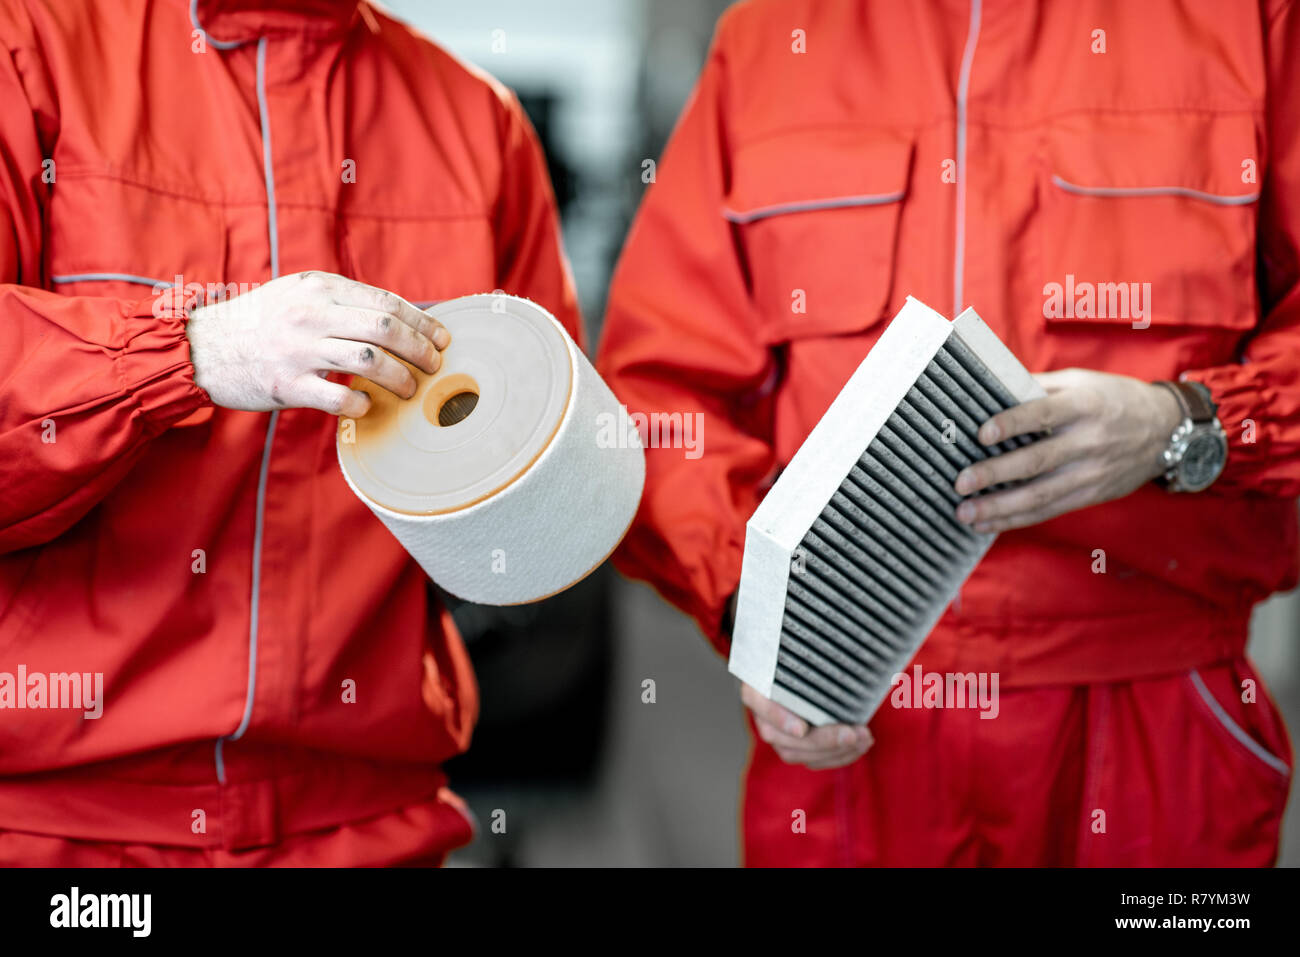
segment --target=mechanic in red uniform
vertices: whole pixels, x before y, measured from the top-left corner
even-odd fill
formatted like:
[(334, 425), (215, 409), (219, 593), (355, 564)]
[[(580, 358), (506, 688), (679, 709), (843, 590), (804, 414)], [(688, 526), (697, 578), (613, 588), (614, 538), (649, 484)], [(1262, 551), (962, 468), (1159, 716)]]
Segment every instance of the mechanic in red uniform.
[[(972, 305), (1030, 369), (1051, 394), (995, 418), (980, 437), (989, 441), (1050, 425), (1055, 435), (1032, 450), (1004, 455), (958, 478), (962, 493), (1018, 477), (1029, 484), (963, 505), (959, 518), (1002, 534), (915, 658), (925, 672), (1000, 675), (1000, 711), (880, 708), (867, 728), (811, 727), (746, 687), (755, 734), (744, 803), (745, 858), (749, 864), (1264, 865), (1274, 861), (1291, 772), (1290, 746), (1278, 713), (1243, 655), (1253, 604), (1297, 582), (1297, 498), (1300, 480), (1300, 6), (1290, 0), (1056, 4), (1004, 0), (871, 3), (854, 0), (753, 0), (725, 14), (706, 66), (637, 218), (613, 284), (599, 367), (632, 411), (705, 414), (703, 456), (650, 448), (643, 507), (616, 561), (693, 616), (725, 654), (747, 518), (909, 293), (952, 316)], [(1191, 446), (1163, 486), (1161, 456), (1184, 421)], [(1196, 384), (1183, 396), (1153, 382), (1184, 377)], [(1125, 307), (1115, 283), (1135, 293)]]
[[(341, 383), (356, 372), (405, 397), (415, 383), (394, 355), (433, 371), (448, 335), (414, 306), (498, 288), (542, 303), (577, 337), (581, 329), (540, 147), (514, 95), (365, 1), (15, 0), (0, 7), (0, 714), (0, 865), (367, 865), (435, 862), (471, 837), (471, 824), (438, 765), (468, 746), (478, 695), (462, 641), (418, 566), (346, 487), (335, 458), (336, 415), (364, 415), (369, 399)], [(103, 676), (99, 718), (10, 682), (23, 669), (30, 674)]]

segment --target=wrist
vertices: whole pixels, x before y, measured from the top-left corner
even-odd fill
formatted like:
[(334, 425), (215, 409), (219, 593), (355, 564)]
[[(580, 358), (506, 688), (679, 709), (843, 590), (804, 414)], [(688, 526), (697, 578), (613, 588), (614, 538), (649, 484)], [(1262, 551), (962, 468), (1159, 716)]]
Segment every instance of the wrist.
[(1167, 468), (1163, 460), (1163, 456), (1171, 441), (1171, 437), (1185, 419), (1184, 410), (1175, 395), (1168, 389), (1158, 384), (1148, 383), (1147, 387), (1154, 406), (1153, 420), (1154, 430), (1149, 450), (1150, 478), (1157, 478), (1163, 475)]
[(1157, 387), (1167, 391), (1178, 404), (1181, 418), (1159, 458), (1165, 473), (1157, 479), (1169, 492), (1199, 492), (1208, 488), (1218, 477), (1225, 465), (1228, 451), (1226, 436), (1217, 416), (1217, 407), (1208, 389), (1197, 382), (1181, 380), (1177, 382), (1165, 381), (1154, 383)]
[(214, 379), (222, 362), (220, 332), (213, 320), (212, 308), (201, 305), (189, 312), (184, 322), (185, 334), (190, 346), (190, 359), (194, 372), (194, 383), (211, 397), (213, 393)]

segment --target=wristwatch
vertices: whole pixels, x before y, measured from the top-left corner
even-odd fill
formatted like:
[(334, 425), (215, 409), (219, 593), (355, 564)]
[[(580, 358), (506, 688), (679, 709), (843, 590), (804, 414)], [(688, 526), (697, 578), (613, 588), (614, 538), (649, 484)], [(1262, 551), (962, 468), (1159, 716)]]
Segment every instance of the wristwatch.
[(1207, 387), (1197, 382), (1183, 381), (1159, 381), (1154, 383), (1169, 390), (1178, 401), (1184, 417), (1173, 433), (1168, 446), (1161, 454), (1161, 463), (1166, 470), (1158, 481), (1170, 492), (1199, 492), (1207, 488), (1218, 478), (1226, 463), (1228, 449), (1227, 436), (1217, 418), (1217, 408)]

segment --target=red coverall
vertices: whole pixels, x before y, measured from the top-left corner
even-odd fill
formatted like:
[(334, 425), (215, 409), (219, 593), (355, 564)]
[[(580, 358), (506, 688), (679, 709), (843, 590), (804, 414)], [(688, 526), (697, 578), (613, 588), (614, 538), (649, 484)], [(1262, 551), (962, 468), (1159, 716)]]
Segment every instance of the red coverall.
[[(745, 857), (750, 864), (1265, 864), (1273, 862), (1290, 775), (1290, 745), (1277, 712), (1242, 656), (1253, 604), (1297, 582), (1297, 498), (1300, 488), (1300, 6), (1288, 1), (1106, 2), (753, 0), (723, 16), (707, 64), (640, 211), (613, 284), (599, 367), (632, 411), (703, 413), (703, 456), (650, 448), (644, 503), (616, 562), (694, 616), (720, 652), (728, 648), (720, 619), (738, 584), (746, 519), (909, 293), (951, 315), (971, 304), (1033, 372), (1075, 366), (1155, 380), (1188, 372), (1211, 389), (1231, 445), (1226, 471), (1208, 493), (1175, 496), (1152, 484), (1125, 498), (1001, 536), (916, 657), (926, 671), (1000, 674), (1000, 718), (986, 721), (975, 711), (880, 709), (872, 723), (876, 745), (853, 766), (819, 773), (782, 763), (770, 747), (755, 740), (744, 803)], [(1151, 282), (1149, 328), (1125, 316), (1048, 318), (1046, 284)]]
[(543, 303), (578, 337), (581, 327), (541, 151), (514, 95), (366, 2), (198, 2), (193, 26), (189, 0), (21, 0), (0, 6), (0, 620), (0, 672), (104, 673), (103, 717), (87, 720), (79, 710), (0, 710), (0, 864), (376, 864), (437, 861), (472, 832), (438, 765), (467, 746), (478, 707), (472, 669), (450, 616), (434, 602), (420, 568), (345, 486), (335, 456), (336, 419), (309, 409), (255, 414), (216, 408), (195, 385), (179, 296), (154, 296), (155, 283), (252, 283), (307, 268), (338, 272), (423, 304), (498, 288)]

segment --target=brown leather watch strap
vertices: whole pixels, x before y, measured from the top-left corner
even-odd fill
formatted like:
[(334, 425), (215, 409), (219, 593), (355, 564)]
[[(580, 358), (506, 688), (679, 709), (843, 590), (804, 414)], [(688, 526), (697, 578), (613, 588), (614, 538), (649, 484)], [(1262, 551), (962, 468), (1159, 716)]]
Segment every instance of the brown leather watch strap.
[(1217, 414), (1217, 408), (1207, 395), (1209, 390), (1201, 391), (1205, 388), (1188, 381), (1162, 381), (1154, 383), (1168, 389), (1175, 395), (1185, 415), (1195, 423), (1204, 423), (1214, 421)]

